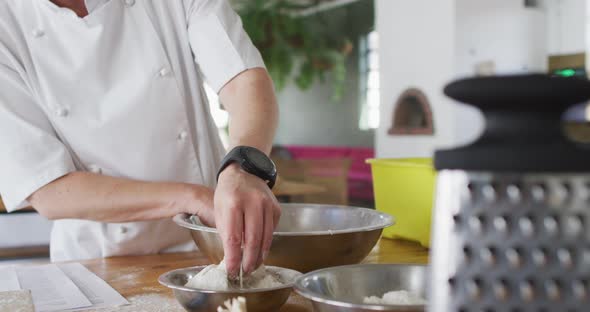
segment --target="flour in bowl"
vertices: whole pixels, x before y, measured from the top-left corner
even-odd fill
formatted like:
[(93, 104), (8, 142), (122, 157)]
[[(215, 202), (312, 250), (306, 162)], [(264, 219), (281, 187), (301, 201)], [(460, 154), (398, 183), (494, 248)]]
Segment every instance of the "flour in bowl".
[[(225, 263), (223, 260), (219, 265), (211, 265), (206, 267), (191, 279), (188, 282), (185, 286), (191, 288), (206, 290), (216, 290), (223, 291), (240, 289), (240, 286), (229, 282)], [(242, 289), (261, 289), (279, 287), (283, 285), (283, 284), (276, 275), (266, 269), (267, 268), (263, 265), (248, 276), (243, 277), (243, 285)]]
[(218, 307), (217, 312), (247, 312), (246, 301), (247, 300), (243, 297), (240, 297), (236, 298), (225, 301), (223, 306), (222, 307)]
[(426, 305), (427, 301), (415, 293), (403, 290), (399, 291), (392, 291), (387, 293), (382, 297), (373, 296), (364, 298), (363, 301), (366, 304), (392, 305)]

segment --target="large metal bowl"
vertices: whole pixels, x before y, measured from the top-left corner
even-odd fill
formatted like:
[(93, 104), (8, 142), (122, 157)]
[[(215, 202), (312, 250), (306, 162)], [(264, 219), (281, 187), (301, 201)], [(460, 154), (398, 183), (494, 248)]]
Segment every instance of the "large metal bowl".
[(381, 296), (390, 291), (406, 290), (419, 294), (422, 298), (426, 298), (428, 267), (419, 265), (368, 264), (336, 267), (320, 270), (306, 274), (298, 279), (295, 285), (295, 291), (312, 302), (315, 312), (367, 312), (371, 311), (408, 312), (425, 312), (425, 305), (406, 305), (396, 306), (363, 304), (363, 298), (373, 296)]
[[(335, 266), (360, 263), (370, 252), (380, 238), (383, 229), (393, 224), (393, 216), (370, 209), (353, 207), (326, 205), (295, 204), (283, 204), (282, 216), (273, 238), (272, 246), (265, 264), (287, 268), (302, 272), (307, 272), (323, 268)], [(206, 254), (212, 263), (218, 263), (223, 259), (224, 255), (222, 243), (216, 229), (202, 225), (197, 217), (186, 215), (178, 215), (173, 219), (178, 225), (190, 229), (192, 237), (201, 251)]]
[(190, 279), (207, 266), (198, 266), (194, 267), (181, 269), (171, 271), (164, 274), (159, 277), (159, 283), (167, 287), (172, 289), (175, 296), (179, 303), (189, 312), (213, 312), (227, 300), (234, 298), (241, 297), (246, 297), (247, 311), (277, 311), (288, 299), (291, 292), (294, 281), (302, 274), (292, 270), (266, 266), (267, 270), (276, 273), (285, 284), (279, 287), (264, 289), (223, 291), (215, 291), (190, 288), (184, 286)]

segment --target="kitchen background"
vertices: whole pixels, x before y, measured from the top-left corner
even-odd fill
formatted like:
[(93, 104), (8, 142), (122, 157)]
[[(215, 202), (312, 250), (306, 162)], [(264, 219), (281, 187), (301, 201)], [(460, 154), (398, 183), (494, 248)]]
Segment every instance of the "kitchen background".
[[(277, 87), (281, 119), (272, 156), (283, 177), (277, 196), (283, 201), (338, 204), (375, 207), (371, 168), (364, 161), (370, 158), (430, 157), (435, 149), (463, 144), (477, 137), (482, 128), (481, 114), (467, 107), (456, 105), (442, 94), (442, 87), (453, 78), (465, 76), (531, 72), (545, 72), (567, 76), (586, 76), (587, 29), (589, 25), (587, 0), (362, 0), (293, 0), (279, 1), (250, 0), (235, 1), (234, 5), (243, 18), (245, 27), (262, 53)], [(32, 211), (5, 214), (0, 207), (0, 261), (47, 257), (51, 223)], [(586, 122), (590, 115), (585, 104), (581, 105), (567, 113), (567, 129), (577, 140), (586, 140)], [(209, 92), (212, 112), (223, 137), (227, 132), (227, 115), (221, 108), (215, 95)]]

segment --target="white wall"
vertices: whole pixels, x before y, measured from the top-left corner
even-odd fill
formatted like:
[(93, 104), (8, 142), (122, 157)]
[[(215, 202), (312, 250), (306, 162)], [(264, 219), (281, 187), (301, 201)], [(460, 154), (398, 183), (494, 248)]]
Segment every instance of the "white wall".
[(330, 79), (326, 79), (326, 84), (315, 84), (309, 91), (301, 91), (292, 83), (277, 95), (280, 109), (280, 122), (275, 139), (275, 144), (290, 145), (352, 146), (374, 147), (374, 130), (365, 131), (359, 129), (360, 108), (359, 103), (359, 89), (358, 56), (352, 55), (348, 67), (348, 79), (346, 83), (346, 93), (341, 101), (335, 102), (330, 99), (332, 92), (332, 84)]
[(475, 74), (475, 65), (481, 62), (492, 60), (495, 64), (496, 74), (501, 74), (536, 71), (544, 73), (547, 69), (547, 38), (546, 15), (542, 9), (524, 8), (522, 1), (508, 0), (457, 0), (456, 14), (457, 74), (461, 76), (471, 76)]
[[(541, 8), (525, 8), (522, 1), (508, 0), (456, 0), (456, 77), (467, 77), (476, 75), (476, 66), (483, 62), (490, 62), (494, 64), (496, 74), (506, 74), (530, 72), (547, 72), (548, 46), (546, 12)], [(455, 142), (460, 145), (465, 144), (477, 138), (483, 129), (483, 119), (480, 113), (471, 107), (461, 105), (456, 107)]]
[[(508, 0), (447, 0), (431, 1), (423, 0), (403, 1), (377, 0), (377, 27), (381, 37), (382, 81), (382, 125), (377, 134), (377, 153), (379, 157), (411, 157), (431, 156), (433, 151), (439, 147), (462, 145), (476, 138), (483, 129), (483, 119), (477, 110), (462, 105), (458, 105), (444, 96), (441, 91), (447, 83), (456, 78), (475, 75), (477, 63), (494, 62), (496, 74), (538, 71), (546, 71), (548, 51), (547, 34), (547, 20), (542, 9), (525, 8), (522, 1)], [(406, 87), (417, 86), (425, 90), (432, 103), (435, 122), (436, 137), (404, 136), (391, 136), (387, 135), (396, 98)]]
[[(376, 135), (377, 157), (429, 157), (438, 146), (450, 143), (452, 139), (453, 110), (451, 101), (442, 94), (443, 87), (454, 74), (454, 72), (455, 0), (417, 0), (405, 1), (377, 0), (377, 27), (380, 37), (381, 83), (381, 125)], [(432, 104), (435, 130), (435, 136), (390, 136), (386, 133), (391, 125), (394, 105), (401, 92), (409, 87), (420, 87), (426, 94)]]
[(550, 55), (573, 54), (585, 52), (586, 46), (585, 42), (587, 22), (587, 0), (542, 0), (541, 2), (547, 13), (548, 32), (548, 46)]

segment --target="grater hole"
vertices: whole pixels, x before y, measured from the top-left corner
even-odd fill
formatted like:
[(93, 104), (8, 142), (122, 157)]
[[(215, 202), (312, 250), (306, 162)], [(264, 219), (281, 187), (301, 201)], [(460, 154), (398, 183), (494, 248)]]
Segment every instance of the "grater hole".
[(484, 184), (481, 188), (481, 194), (484, 200), (488, 202), (492, 202), (496, 201), (497, 197), (497, 188), (495, 184), (491, 183), (489, 184)]
[(544, 286), (546, 295), (549, 300), (555, 301), (559, 301), (561, 297), (561, 287), (558, 280), (549, 280), (547, 281), (546, 281)]
[(467, 190), (466, 195), (468, 200), (472, 200), (475, 196), (476, 191), (475, 190), (475, 186), (472, 181), (467, 184)]
[(501, 279), (501, 280), (497, 282), (493, 285), (493, 289), (494, 295), (497, 300), (503, 301), (507, 301), (509, 298), (508, 281), (507, 283), (506, 279)]
[(531, 257), (533, 261), (534, 264), (538, 267), (544, 267), (546, 266), (548, 262), (547, 253), (546, 249), (542, 248), (536, 248), (531, 251)]
[(537, 184), (533, 184), (530, 188), (530, 195), (532, 200), (536, 202), (544, 202), (546, 199), (546, 193), (547, 195), (546, 187), (544, 184), (538, 183)]
[(509, 184), (506, 188), (506, 194), (509, 201), (514, 204), (521, 202), (522, 197), (521, 193), (521, 189), (519, 185), (515, 184)]
[(461, 227), (463, 224), (464, 223), (462, 215), (456, 214), (452, 217), (454, 225), (457, 228)]
[(584, 248), (584, 249), (580, 254), (580, 267), (585, 269), (590, 267), (590, 249), (588, 248)]
[(534, 288), (534, 284), (531, 279), (524, 281), (519, 285), (519, 292), (521, 299), (525, 302), (531, 302), (533, 301), (535, 297)]
[(563, 204), (566, 200), (571, 192), (572, 187), (569, 183), (565, 182), (563, 183), (556, 183), (551, 189), (550, 203), (555, 206), (559, 206)]
[(572, 293), (574, 297), (578, 300), (587, 300), (588, 298), (588, 282), (585, 280), (575, 280), (572, 284)]
[(579, 215), (571, 215), (564, 218), (563, 223), (564, 223), (562, 227), (563, 229), (564, 235), (570, 237), (576, 237), (580, 235), (583, 231), (584, 224), (584, 220), (583, 216)]
[(494, 230), (502, 234), (506, 234), (508, 231), (508, 217), (506, 216), (496, 216), (493, 221)]
[(488, 247), (490, 248), (485, 248), (481, 249), (480, 253), (480, 257), (483, 263), (489, 266), (492, 266), (496, 264), (497, 254), (497, 249), (493, 247)]
[(472, 248), (469, 246), (464, 246), (463, 249), (463, 253), (464, 259), (466, 262), (470, 262), (472, 258), (473, 254)]
[(574, 265), (573, 260), (572, 253), (569, 249), (563, 248), (561, 248), (557, 250), (557, 258), (559, 262), (563, 267), (567, 269), (571, 269)]
[(468, 221), (468, 224), (470, 229), (473, 233), (480, 234), (483, 232), (485, 221), (485, 217), (480, 215), (478, 216), (471, 216)]
[(479, 278), (475, 278), (472, 280), (468, 280), (466, 284), (466, 289), (468, 296), (472, 298), (473, 300), (477, 300), (480, 299), (482, 292), (482, 280)]
[(514, 248), (508, 248), (505, 253), (505, 254), (507, 261), (511, 267), (515, 268), (519, 268), (522, 264), (522, 250), (519, 246)]
[(448, 279), (448, 283), (451, 289), (454, 290), (455, 290), (457, 285), (457, 281), (455, 277), (452, 277)]
[(535, 233), (535, 229), (533, 221), (531, 215), (526, 215), (528, 216), (523, 216), (519, 221), (519, 228), (522, 234), (527, 237), (531, 237)]
[(558, 217), (554, 215), (544, 217), (543, 224), (545, 232), (552, 236), (556, 236), (559, 232), (559, 228)]
[(583, 183), (583, 199), (587, 200), (586, 201), (590, 200), (590, 181), (587, 181)]

